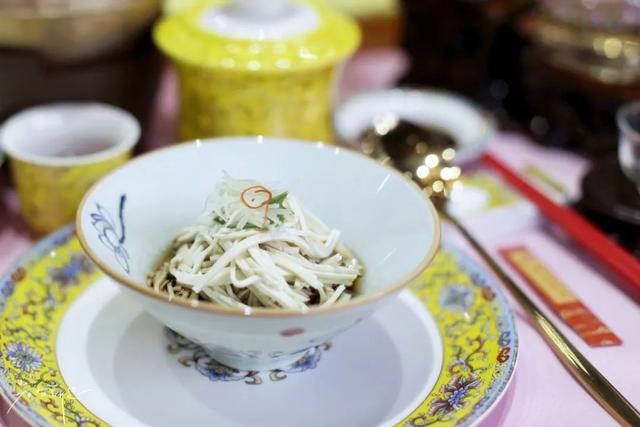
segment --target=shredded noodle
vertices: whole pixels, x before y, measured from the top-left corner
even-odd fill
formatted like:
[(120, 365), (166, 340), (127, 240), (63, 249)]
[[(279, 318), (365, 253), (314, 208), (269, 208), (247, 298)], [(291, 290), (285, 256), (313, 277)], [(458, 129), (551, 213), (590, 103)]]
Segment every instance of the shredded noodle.
[(221, 305), (240, 308), (253, 307), (268, 307), (306, 310), (310, 305), (328, 305), (344, 303), (352, 297), (355, 282), (363, 273), (363, 266), (346, 247), (339, 243), (340, 231), (330, 228), (302, 207), (294, 197), (285, 192), (274, 191), (252, 180), (237, 180), (226, 174), (197, 224), (183, 229), (174, 240), (168, 258), (147, 278), (147, 285), (159, 292), (166, 293), (173, 297), (210, 301)]

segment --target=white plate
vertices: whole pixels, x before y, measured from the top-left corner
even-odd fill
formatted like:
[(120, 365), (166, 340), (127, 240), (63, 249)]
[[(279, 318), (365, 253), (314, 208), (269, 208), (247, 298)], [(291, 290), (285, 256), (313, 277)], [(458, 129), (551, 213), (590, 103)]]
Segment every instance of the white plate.
[[(253, 376), (243, 372), (233, 375), (234, 381), (213, 381), (202, 373), (215, 376), (208, 366), (211, 359), (203, 353), (194, 355), (198, 350), (184, 349), (175, 355), (167, 350), (168, 342), (176, 342), (164, 327), (119, 293), (115, 285), (104, 277), (80, 297), (66, 314), (58, 335), (57, 350), (62, 375), (71, 389), (79, 393), (84, 406), (110, 424), (132, 426), (142, 425), (167, 426), (208, 424), (218, 426), (246, 426), (261, 425), (298, 426), (303, 418), (306, 426), (359, 426), (388, 425), (399, 421), (420, 403), (415, 397), (427, 395), (437, 379), (442, 361), (442, 347), (436, 325), (415, 297), (407, 292), (374, 315), (371, 320), (358, 325), (349, 333), (335, 339), (329, 350), (317, 349), (320, 357), (315, 368), (302, 373), (281, 373), (282, 380), (273, 381), (268, 373)], [(187, 367), (178, 361), (185, 356), (193, 366)], [(260, 385), (246, 383), (258, 381), (253, 378), (260, 378)], [(196, 370), (197, 361), (205, 369)], [(412, 351), (399, 352), (403, 347)]]

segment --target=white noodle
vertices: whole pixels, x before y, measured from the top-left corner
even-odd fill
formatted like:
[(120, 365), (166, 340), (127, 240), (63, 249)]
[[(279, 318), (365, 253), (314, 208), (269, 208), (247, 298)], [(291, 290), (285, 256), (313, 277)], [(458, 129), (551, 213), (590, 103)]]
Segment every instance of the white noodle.
[(218, 304), (233, 307), (257, 306), (305, 310), (311, 304), (329, 305), (344, 303), (352, 297), (354, 283), (363, 273), (362, 266), (349, 250), (339, 243), (340, 231), (330, 228), (304, 209), (294, 197), (283, 192), (272, 191), (252, 180), (235, 180), (226, 175), (224, 179), (217, 187), (215, 194), (207, 202), (207, 208), (196, 225), (187, 227), (178, 234), (171, 249), (171, 257), (147, 278), (148, 285), (157, 291), (168, 293), (172, 296), (208, 300)]

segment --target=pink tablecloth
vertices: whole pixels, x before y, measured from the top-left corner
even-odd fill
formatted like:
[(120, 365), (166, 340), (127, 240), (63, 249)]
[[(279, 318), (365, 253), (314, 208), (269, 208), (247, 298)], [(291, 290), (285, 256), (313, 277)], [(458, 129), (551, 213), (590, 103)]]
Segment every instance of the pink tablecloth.
[[(490, 239), (484, 243), (494, 250), (506, 244), (525, 244), (573, 290), (624, 342), (623, 346), (591, 349), (553, 315), (550, 315), (572, 341), (636, 407), (640, 407), (640, 375), (636, 369), (640, 358), (640, 308), (617, 289), (609, 277), (595, 268), (596, 264), (559, 236), (554, 236), (546, 226), (532, 228), (505, 236)], [(520, 338), (519, 360), (514, 380), (505, 397), (482, 426), (527, 426), (556, 425), (560, 426), (579, 425), (597, 426), (616, 425), (612, 419), (569, 375), (522, 315), (518, 312), (517, 321)], [(576, 194), (580, 177), (584, 170), (585, 162), (571, 155), (541, 149), (514, 135), (499, 135), (490, 148), (516, 168), (522, 166), (524, 160), (533, 161), (553, 177), (564, 184), (570, 194)], [(3, 181), (0, 217), (0, 272), (4, 272), (17, 257), (35, 242), (17, 216), (15, 195)], [(363, 56), (347, 70), (347, 82), (351, 74), (358, 83), (358, 88), (382, 87), (389, 84), (391, 78), (371, 80), (367, 87), (362, 80), (362, 71), (376, 56)], [(170, 75), (165, 85), (169, 88), (160, 98), (158, 126), (166, 126), (165, 116), (173, 114), (174, 100), (172, 96), (173, 81)], [(384, 53), (376, 59), (383, 59), (389, 68), (388, 77), (398, 73), (402, 66), (402, 57), (395, 53)], [(0, 416), (8, 426), (23, 426), (23, 422), (11, 412), (7, 415), (8, 406), (0, 404)], [(451, 229), (444, 228), (445, 238), (465, 247), (465, 242)], [(513, 276), (533, 299), (543, 304), (515, 274)], [(166, 139), (166, 130), (159, 127), (156, 131)]]

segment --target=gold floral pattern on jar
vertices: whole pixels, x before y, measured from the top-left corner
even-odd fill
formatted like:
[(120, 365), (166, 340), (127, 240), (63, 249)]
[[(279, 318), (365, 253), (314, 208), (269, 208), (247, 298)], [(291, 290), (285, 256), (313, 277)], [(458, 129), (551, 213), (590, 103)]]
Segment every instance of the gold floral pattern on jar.
[(180, 138), (185, 140), (224, 135), (257, 135), (285, 137), (329, 142), (332, 140), (331, 102), (334, 72), (332, 67), (300, 73), (262, 75), (251, 75), (213, 70), (180, 64), (181, 89)]

